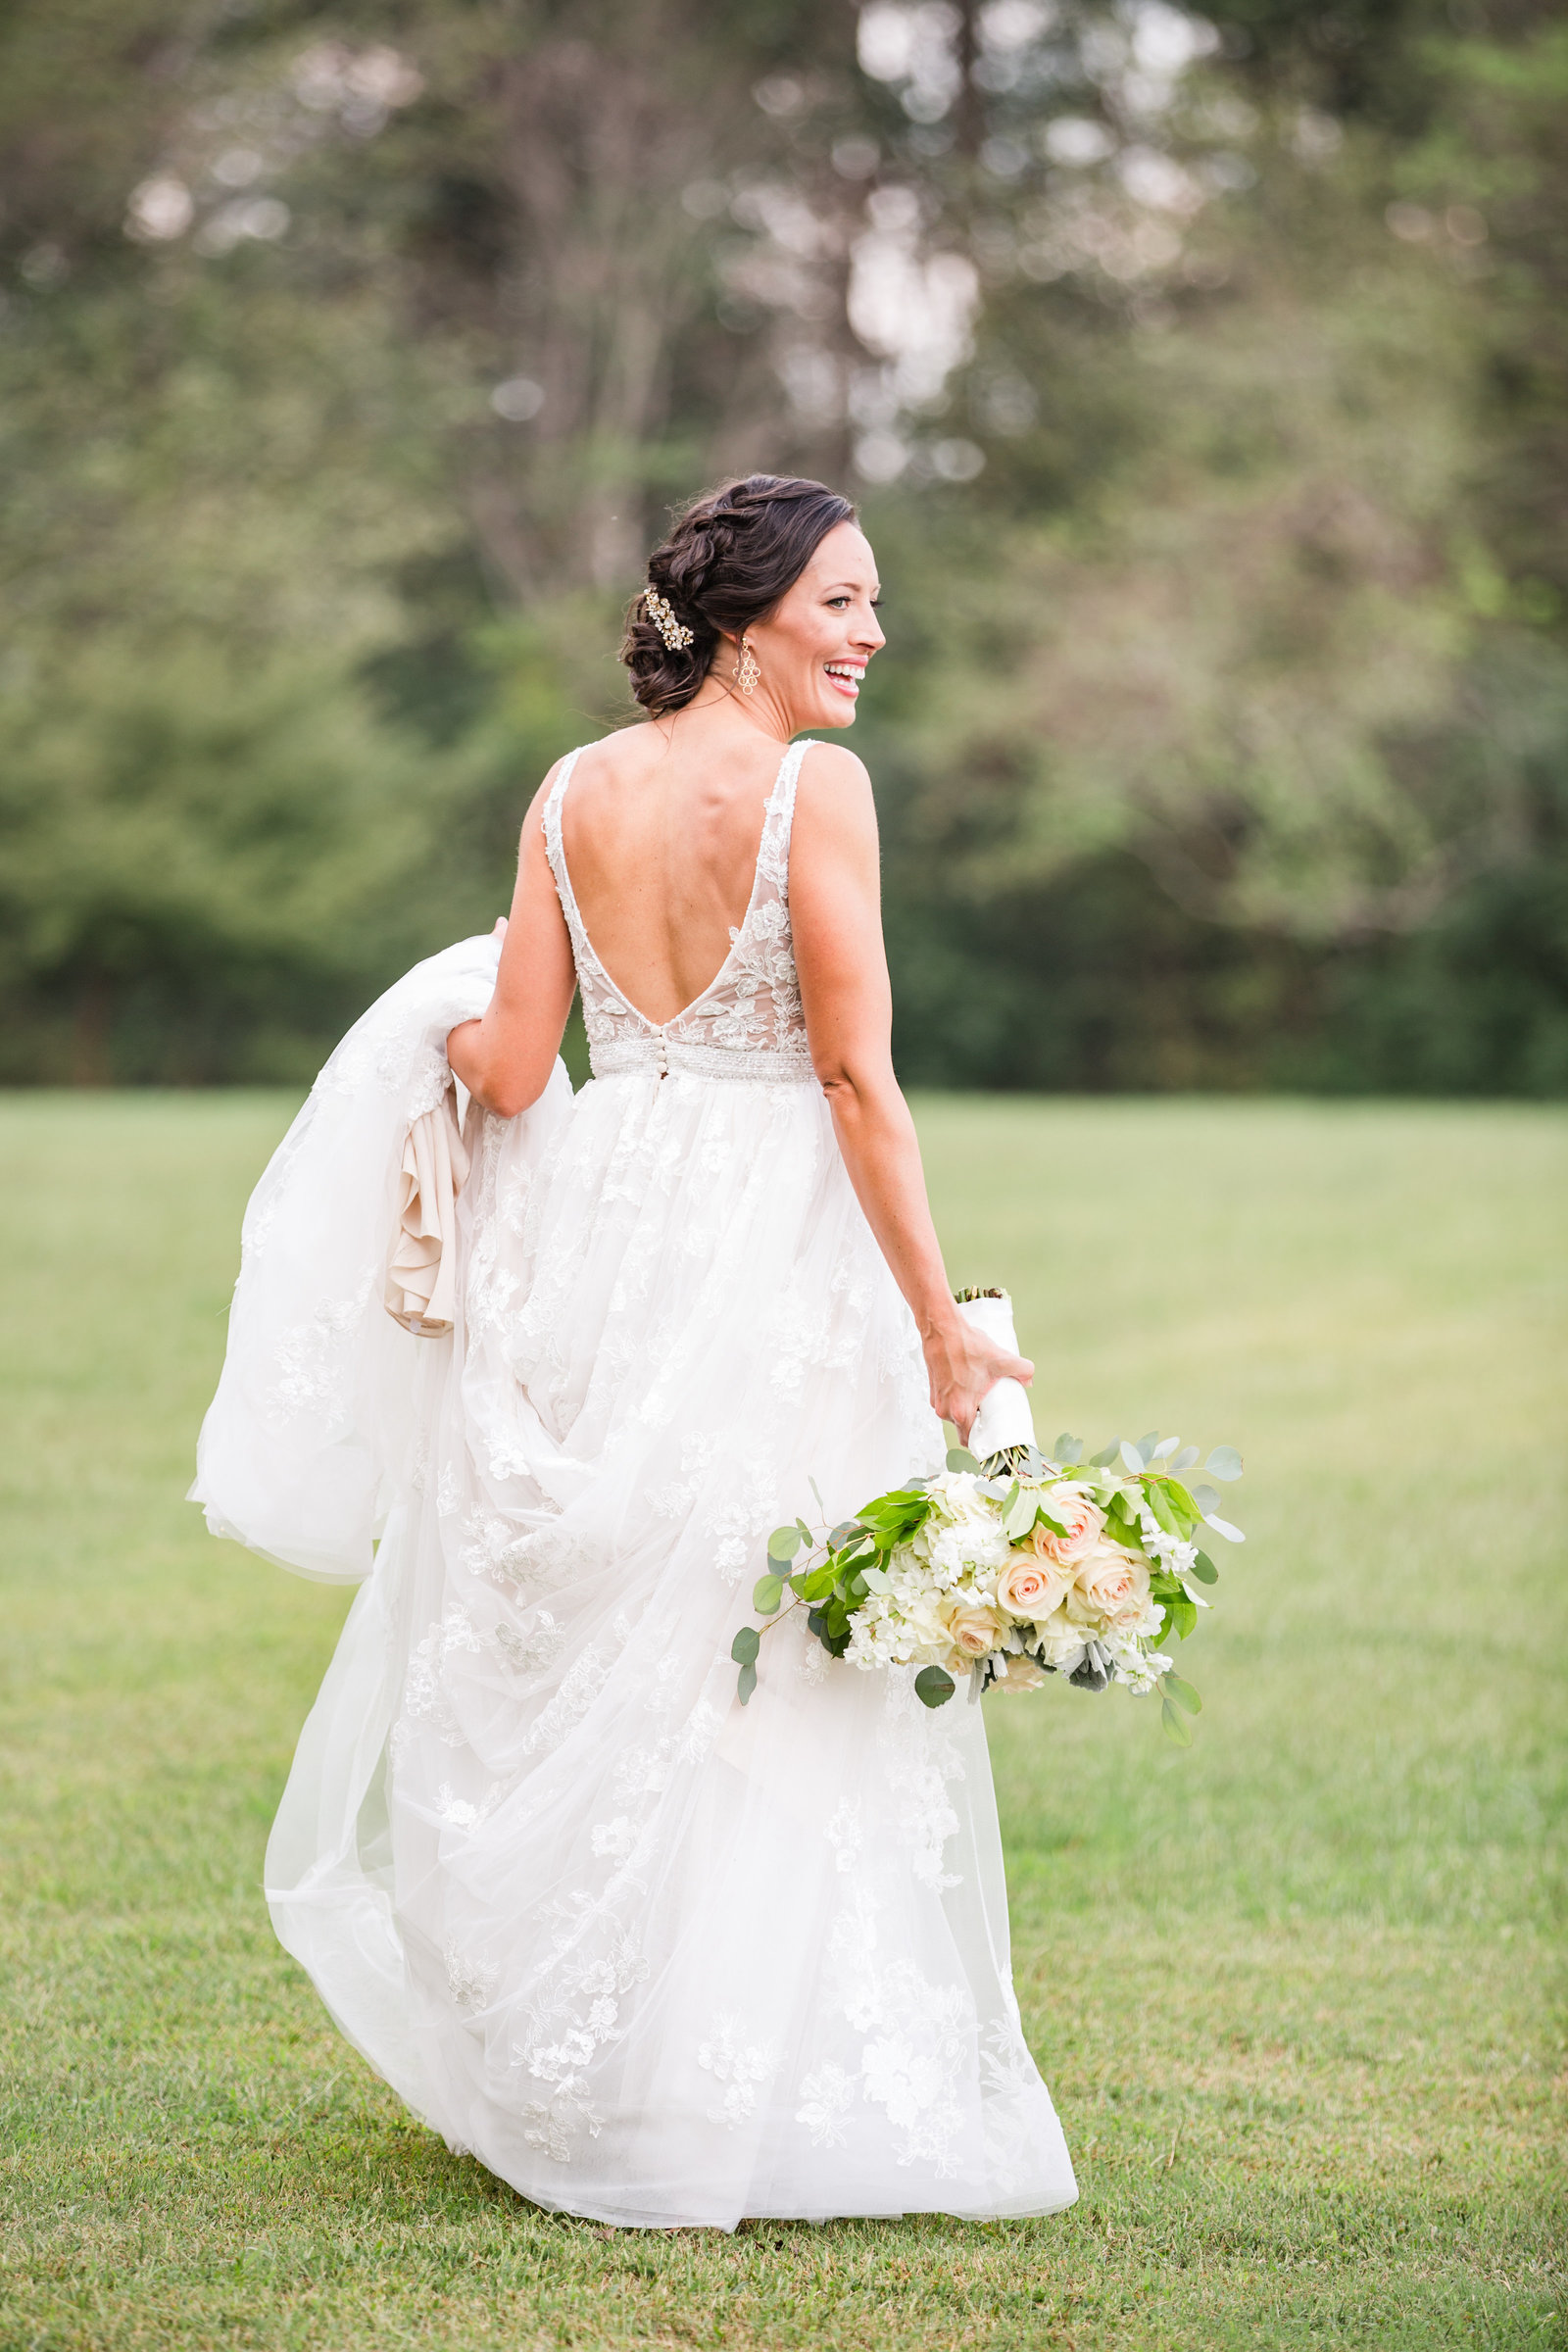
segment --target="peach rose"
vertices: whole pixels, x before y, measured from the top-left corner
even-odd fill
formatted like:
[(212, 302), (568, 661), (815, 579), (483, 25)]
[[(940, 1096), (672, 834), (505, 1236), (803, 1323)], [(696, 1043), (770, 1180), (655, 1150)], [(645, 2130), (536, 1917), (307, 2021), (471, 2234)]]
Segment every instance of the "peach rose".
[(1042, 1554), (1031, 1543), (1011, 1552), (997, 1581), (997, 1605), (1014, 1618), (1025, 1622), (1041, 1622), (1055, 1608), (1073, 1580), (1073, 1571), (1053, 1556)]
[(1137, 1620), (1144, 1612), (1150, 1595), (1150, 1569), (1144, 1557), (1113, 1544), (1102, 1543), (1080, 1564), (1073, 1593), (1069, 1595), (1069, 1613), (1083, 1622), (1097, 1617), (1112, 1623)]
[(983, 1657), (999, 1645), (1004, 1638), (1004, 1622), (996, 1610), (988, 1606), (971, 1602), (960, 1602), (946, 1618), (946, 1630), (956, 1651), (961, 1656), (970, 1660)]
[(1100, 1541), (1104, 1527), (1104, 1514), (1083, 1490), (1073, 1485), (1057, 1488), (1042, 1500), (1052, 1516), (1066, 1532), (1059, 1537), (1043, 1525), (1037, 1525), (1027, 1541), (1040, 1557), (1070, 1568), (1086, 1557)]
[(1005, 1673), (998, 1675), (991, 1687), (1004, 1693), (1020, 1693), (1042, 1687), (1049, 1678), (1045, 1670), (1032, 1658), (1010, 1655), (1005, 1659)]

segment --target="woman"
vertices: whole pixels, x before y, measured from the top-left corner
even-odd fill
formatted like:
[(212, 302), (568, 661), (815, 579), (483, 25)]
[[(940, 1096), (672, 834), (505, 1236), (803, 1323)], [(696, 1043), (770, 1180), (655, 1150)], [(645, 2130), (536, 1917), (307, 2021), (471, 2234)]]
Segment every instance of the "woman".
[[(987, 1343), (956, 1310), (927, 1205), (914, 1130), (893, 1075), (870, 785), (849, 751), (797, 736), (852, 725), (860, 678), (882, 642), (873, 557), (848, 503), (817, 483), (754, 476), (696, 503), (653, 557), (622, 652), (648, 718), (560, 761), (524, 820), (517, 882), (488, 1006), (445, 1035), (449, 1065), (483, 1111), (463, 1200), (457, 1327), (409, 1395), (384, 1539), (303, 1740), (268, 1857), (273, 1920), (354, 2042), (432, 2126), (538, 2203), (619, 2224), (661, 2227), (936, 2210), (979, 2218), (1058, 2210), (1077, 2193), (1057, 2122), (1018, 2029), (990, 1768), (979, 1708), (923, 1709), (906, 1672), (866, 1675), (830, 1660), (792, 1616), (767, 1633), (753, 1701), (738, 1705), (730, 1650), (773, 1526), (819, 1499), (828, 1519), (943, 1459), (942, 1415), (965, 1434), (988, 1388), (1032, 1368)], [(286, 1375), (252, 1411), (245, 1476), (279, 1413), (354, 1415), (319, 1368), (363, 1310), (362, 1288), (270, 1345)], [(216, 1526), (265, 1544), (260, 1516), (224, 1503), (243, 1473), (217, 1423), (198, 1488)], [(581, 991), (594, 1078), (566, 1101), (556, 1057), (575, 987)], [(347, 1097), (386, 1070), (386, 1024), (332, 1082)], [(249, 1250), (236, 1315), (267, 1284)], [(270, 1194), (248, 1238), (275, 1250)]]

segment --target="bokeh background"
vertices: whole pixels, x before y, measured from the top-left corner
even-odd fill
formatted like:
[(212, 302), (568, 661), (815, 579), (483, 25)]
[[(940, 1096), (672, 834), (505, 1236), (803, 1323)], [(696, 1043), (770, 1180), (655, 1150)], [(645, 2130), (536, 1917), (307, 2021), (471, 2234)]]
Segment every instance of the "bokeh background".
[[(0, 1212), (12, 1248), (0, 1309), (0, 2352), (627, 2352), (688, 2344), (747, 2352), (1527, 2352), (1566, 2345), (1562, 1391), (1568, 1043), (1568, 17), (1540, 0), (9, 0), (0, 41)], [(420, 2128), (353, 2054), (271, 1936), (259, 1891), (267, 1827), (347, 1601), (213, 1542), (182, 1496), (220, 1359), (243, 1203), (329, 1045), (397, 972), (506, 906), (523, 806), (552, 760), (625, 716), (619, 616), (672, 505), (728, 471), (809, 470), (859, 497), (885, 577), (888, 632), (854, 733), (878, 788), (898, 1033), (952, 1279), (1013, 1288), (1043, 1434), (1165, 1428), (1245, 1450), (1244, 1527), (1185, 1670), (1205, 1702), (1186, 1752), (1130, 1701), (988, 1700), (1024, 2024), (1060, 2105), (1084, 2193), (1068, 2217), (991, 2228), (926, 2218), (645, 2236), (538, 2213)]]
[(1158, 0), (12, 0), (0, 47), (0, 1082), (303, 1082), (356, 1011), (416, 956), (489, 921), (506, 903), (521, 808), (551, 759), (627, 712), (614, 652), (620, 611), (672, 503), (726, 472), (761, 467), (820, 473), (860, 497), (885, 575), (889, 633), (855, 734), (882, 801), (901, 1072), (916, 1084), (1088, 1091), (1207, 1088), (1561, 1096), (1568, 1083), (1568, 25), (1546, 0), (1221, 0), (1200, 15)]

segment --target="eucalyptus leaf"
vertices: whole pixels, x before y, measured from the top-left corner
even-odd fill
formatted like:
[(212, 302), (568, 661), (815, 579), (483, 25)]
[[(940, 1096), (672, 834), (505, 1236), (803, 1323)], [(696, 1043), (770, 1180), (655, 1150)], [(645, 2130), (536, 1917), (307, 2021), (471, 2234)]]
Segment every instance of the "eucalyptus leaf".
[(1167, 1700), (1162, 1703), (1162, 1723), (1167, 1736), (1179, 1746), (1187, 1748), (1193, 1744), (1193, 1735), (1188, 1722)]
[(1038, 1499), (1033, 1493), (1020, 1493), (1015, 1498), (1011, 1509), (1004, 1516), (1005, 1531), (1012, 1542), (1020, 1542), (1033, 1530), (1039, 1511)]
[(1147, 1434), (1136, 1444), (1143, 1467), (1147, 1467), (1159, 1443), (1159, 1434), (1157, 1430)]
[(1205, 1513), (1205, 1524), (1228, 1541), (1239, 1544), (1247, 1542), (1244, 1532), (1230, 1522), (1211, 1511)]
[(769, 1616), (777, 1611), (781, 1603), (785, 1580), (777, 1574), (764, 1574), (755, 1585), (753, 1598), (754, 1609), (760, 1615)]
[(769, 1559), (785, 1562), (792, 1560), (801, 1546), (801, 1537), (797, 1527), (787, 1526), (775, 1530), (769, 1537), (767, 1550)]
[(1134, 1475), (1140, 1474), (1146, 1466), (1145, 1458), (1140, 1448), (1129, 1441), (1120, 1441), (1118, 1448), (1119, 1458), (1127, 1470)]
[(1119, 1458), (1121, 1440), (1112, 1441), (1099, 1453), (1091, 1457), (1091, 1466), (1099, 1468), (1107, 1468)]
[(740, 1703), (745, 1706), (756, 1689), (758, 1677), (755, 1663), (746, 1663), (740, 1670), (737, 1685), (737, 1695)]
[(828, 1549), (836, 1551), (840, 1549), (853, 1539), (865, 1533), (858, 1521), (849, 1520), (841, 1523), (832, 1530), (827, 1539)]
[(1172, 1470), (1184, 1470), (1196, 1464), (1200, 1458), (1200, 1448), (1196, 1446), (1190, 1445), (1183, 1447), (1175, 1456), (1171, 1464)]
[(1216, 1490), (1204, 1483), (1199, 1483), (1190, 1489), (1194, 1503), (1200, 1511), (1205, 1513), (1218, 1505), (1221, 1499)]
[(753, 1665), (759, 1653), (760, 1635), (756, 1627), (744, 1626), (737, 1631), (732, 1642), (731, 1656), (734, 1661), (744, 1667)]
[(916, 1676), (913, 1687), (916, 1694), (925, 1706), (932, 1709), (944, 1703), (953, 1696), (956, 1687), (954, 1678), (938, 1665), (928, 1665)]
[(1201, 1711), (1201, 1699), (1195, 1688), (1173, 1672), (1165, 1674), (1160, 1686), (1162, 1692), (1168, 1695), (1189, 1714), (1196, 1715)]
[(1243, 1474), (1243, 1458), (1235, 1447), (1228, 1446), (1219, 1446), (1210, 1452), (1204, 1465), (1210, 1475), (1226, 1483), (1239, 1479)]
[(1083, 1441), (1069, 1433), (1063, 1433), (1057, 1437), (1054, 1450), (1054, 1459), (1063, 1467), (1075, 1466), (1081, 1462), (1083, 1457)]
[(1214, 1564), (1207, 1554), (1200, 1550), (1197, 1554), (1192, 1567), (1188, 1572), (1199, 1582), (1208, 1585), (1218, 1582), (1218, 1572)]
[(1164, 1461), (1177, 1451), (1180, 1446), (1180, 1440), (1177, 1436), (1160, 1441), (1153, 1448), (1152, 1458)]
[(798, 1518), (795, 1524), (799, 1530), (803, 1542), (809, 1550), (814, 1544), (814, 1538), (810, 1529), (804, 1521)]
[(948, 1471), (955, 1473), (977, 1472), (981, 1469), (978, 1459), (966, 1447), (958, 1446), (948, 1449), (946, 1464)]

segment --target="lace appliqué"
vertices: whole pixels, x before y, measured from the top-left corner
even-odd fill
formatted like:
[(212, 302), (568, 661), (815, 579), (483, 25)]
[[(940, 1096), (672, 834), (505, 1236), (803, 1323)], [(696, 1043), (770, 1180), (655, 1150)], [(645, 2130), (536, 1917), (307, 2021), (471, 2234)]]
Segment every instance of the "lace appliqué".
[(825, 2062), (800, 2082), (803, 2102), (794, 2119), (808, 2129), (815, 2147), (844, 2146), (848, 2139), (847, 2121), (857, 2095), (856, 2079), (834, 2062)]
[(756, 2115), (760, 2089), (772, 2081), (781, 2063), (780, 2051), (772, 2041), (744, 2041), (741, 2022), (732, 2015), (722, 2014), (715, 2018), (712, 2036), (699, 2047), (696, 2063), (723, 2087), (719, 2103), (708, 2109), (708, 2120), (732, 2128)]
[(896, 1800), (898, 1833), (917, 1882), (936, 1892), (961, 1885), (961, 1878), (943, 1871), (944, 1846), (959, 1828), (958, 1816), (948, 1798), (947, 1782), (965, 1778), (963, 1762), (954, 1740), (915, 1696), (911, 1670), (890, 1667), (877, 1742)]
[(858, 1886), (834, 1929), (829, 1948), (839, 1978), (844, 2015), (855, 2032), (868, 2035), (861, 2050), (860, 2084), (866, 2099), (883, 2107), (898, 2135), (897, 2162), (929, 2164), (941, 2179), (957, 2174), (966, 2072), (971, 2070), (975, 2023), (972, 2001), (963, 1984), (933, 1985), (909, 1958), (883, 1963), (877, 1953), (876, 1903), (868, 1887)]
[(321, 1302), (309, 1322), (287, 1328), (276, 1341), (275, 1357), (281, 1375), (270, 1392), (268, 1422), (275, 1430), (281, 1430), (294, 1415), (309, 1413), (318, 1422), (321, 1437), (330, 1436), (342, 1427), (348, 1416), (347, 1380), (354, 1340), (377, 1274), (374, 1265), (364, 1269), (352, 1295)]

